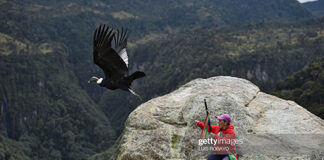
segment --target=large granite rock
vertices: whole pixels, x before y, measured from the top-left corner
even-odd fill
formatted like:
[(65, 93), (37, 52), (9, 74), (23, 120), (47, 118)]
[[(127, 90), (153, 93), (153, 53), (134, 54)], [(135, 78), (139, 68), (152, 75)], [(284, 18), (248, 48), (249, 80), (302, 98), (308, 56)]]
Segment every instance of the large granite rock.
[[(117, 152), (113, 158), (118, 160), (137, 159), (204, 159), (214, 151), (206, 148), (204, 149), (198, 145), (201, 129), (196, 126), (194, 120), (204, 121), (206, 114), (204, 104), (206, 98), (211, 115), (211, 122), (213, 126), (217, 124), (215, 116), (227, 113), (232, 116), (232, 123), (235, 127), (237, 140), (241, 143), (237, 145), (237, 151), (240, 155), (240, 159), (311, 159), (316, 158), (321, 159), (320, 155), (323, 153), (324, 143), (324, 120), (314, 115), (299, 105), (292, 101), (284, 100), (268, 94), (261, 92), (257, 86), (246, 80), (238, 78), (218, 76), (207, 79), (197, 79), (188, 83), (175, 91), (171, 93), (151, 100), (137, 107), (129, 116), (126, 122), (124, 131), (119, 142)], [(314, 142), (309, 142), (309, 140), (314, 140)]]

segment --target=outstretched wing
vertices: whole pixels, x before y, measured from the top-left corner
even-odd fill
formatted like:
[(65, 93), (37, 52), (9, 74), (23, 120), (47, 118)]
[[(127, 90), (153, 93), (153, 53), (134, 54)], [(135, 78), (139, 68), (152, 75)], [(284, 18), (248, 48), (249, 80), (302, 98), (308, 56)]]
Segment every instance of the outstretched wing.
[(129, 36), (129, 33), (126, 28), (124, 32), (124, 30), (123, 27), (121, 32), (118, 31), (120, 30), (117, 30), (117, 34), (114, 36), (115, 46), (116, 51), (118, 54), (123, 60), (127, 67), (128, 67), (128, 57), (126, 49), (128, 36)]
[(108, 77), (123, 76), (128, 74), (128, 69), (126, 65), (122, 59), (116, 52), (115, 50), (111, 48), (111, 42), (115, 34), (113, 30), (109, 27), (104, 25), (100, 25), (99, 28), (96, 29), (94, 33), (93, 42), (93, 53), (94, 63), (100, 67), (105, 73), (105, 76)]

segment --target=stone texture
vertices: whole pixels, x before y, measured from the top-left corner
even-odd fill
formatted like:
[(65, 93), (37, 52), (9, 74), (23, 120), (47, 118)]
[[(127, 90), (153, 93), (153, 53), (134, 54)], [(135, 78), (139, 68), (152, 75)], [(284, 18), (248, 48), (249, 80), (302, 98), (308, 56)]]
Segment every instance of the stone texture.
[[(274, 147), (273, 151), (283, 149), (279, 147), (288, 148), (295, 152), (303, 151), (302, 144), (296, 145), (297, 141), (295, 138), (286, 138), (278, 140), (278, 135), (299, 135), (303, 134), (316, 135), (324, 135), (324, 121), (306, 110), (302, 107), (292, 101), (284, 100), (271, 95), (260, 92), (259, 88), (247, 80), (231, 77), (220, 76), (206, 79), (196, 79), (184, 85), (170, 94), (155, 98), (137, 107), (129, 116), (125, 124), (125, 128), (119, 143), (117, 151), (113, 159), (124, 160), (131, 159), (205, 159), (212, 151), (202, 151), (198, 149), (198, 142), (201, 131), (194, 122), (194, 120), (204, 121), (206, 114), (204, 106), (204, 99), (206, 99), (211, 115), (211, 122), (213, 126), (217, 124), (215, 116), (227, 113), (231, 115), (236, 134), (238, 139), (255, 135), (255, 139), (259, 143), (274, 142), (278, 141), (285, 144), (285, 146)], [(240, 159), (308, 159), (309, 155), (293, 155), (287, 156), (272, 154), (252, 154), (251, 147), (242, 147), (238, 146), (237, 152), (240, 153)], [(321, 151), (324, 146), (324, 139), (319, 139), (315, 136), (316, 149)], [(243, 142), (247, 144), (254, 142), (247, 140)], [(315, 150), (311, 147), (308, 147), (309, 150)]]

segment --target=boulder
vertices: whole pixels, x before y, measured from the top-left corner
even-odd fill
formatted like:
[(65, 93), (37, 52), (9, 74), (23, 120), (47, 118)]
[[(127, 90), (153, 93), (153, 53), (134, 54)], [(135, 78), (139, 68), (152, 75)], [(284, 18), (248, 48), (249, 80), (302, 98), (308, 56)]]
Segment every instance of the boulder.
[(233, 77), (223, 76), (219, 76), (206, 79), (196, 79), (182, 86), (178, 89), (169, 94), (152, 99), (138, 106), (129, 116), (125, 124), (124, 130), (119, 141), (117, 151), (113, 158), (119, 160), (136, 159), (134, 160), (149, 159), (161, 160), (168, 159), (205, 159), (211, 154), (215, 152), (209, 148), (202, 148), (199, 144), (201, 129), (195, 124), (194, 120), (204, 121), (206, 114), (204, 103), (205, 98), (208, 105), (212, 125), (218, 125), (215, 116), (227, 113), (232, 117), (232, 123), (235, 127), (235, 131), (237, 136), (237, 149), (240, 159), (311, 159), (315, 157), (320, 159), (323, 154), (324, 142), (324, 120), (314, 115), (299, 105), (292, 101), (286, 100), (261, 92), (259, 88), (248, 80)]

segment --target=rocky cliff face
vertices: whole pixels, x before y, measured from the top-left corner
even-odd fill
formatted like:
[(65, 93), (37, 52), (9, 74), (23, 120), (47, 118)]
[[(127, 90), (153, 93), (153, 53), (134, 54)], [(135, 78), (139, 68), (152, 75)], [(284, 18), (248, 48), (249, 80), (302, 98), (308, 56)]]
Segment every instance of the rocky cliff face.
[[(172, 93), (151, 100), (141, 105), (129, 115), (121, 138), (119, 142), (118, 150), (113, 159), (205, 159), (210, 154), (214, 152), (210, 149), (199, 146), (199, 140), (201, 129), (194, 124), (194, 120), (204, 121), (206, 114), (204, 106), (204, 99), (206, 99), (211, 115), (211, 122), (213, 126), (217, 124), (215, 116), (227, 113), (231, 115), (238, 141), (237, 146), (237, 151), (240, 155), (240, 159), (278, 159), (279, 157), (289, 159), (294, 157), (304, 159), (318, 157), (323, 153), (324, 143), (323, 144), (324, 127), (324, 121), (306, 110), (294, 102), (281, 99), (267, 94), (260, 91), (258, 87), (246, 80), (232, 77), (224, 77), (220, 76), (207, 79), (197, 79), (188, 83)], [(307, 142), (312, 139), (314, 142)]]

